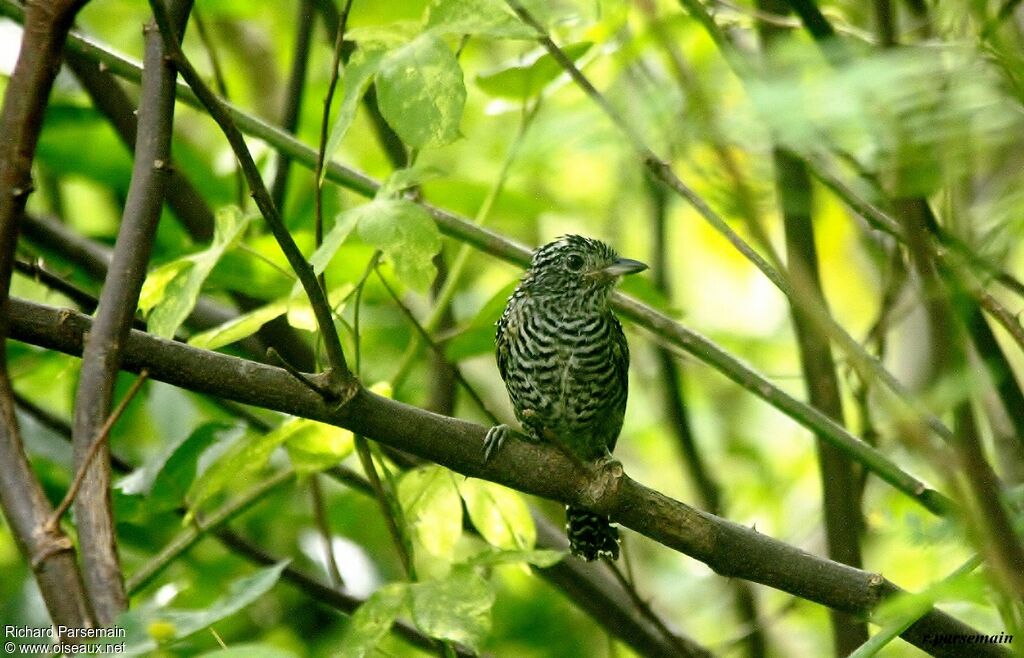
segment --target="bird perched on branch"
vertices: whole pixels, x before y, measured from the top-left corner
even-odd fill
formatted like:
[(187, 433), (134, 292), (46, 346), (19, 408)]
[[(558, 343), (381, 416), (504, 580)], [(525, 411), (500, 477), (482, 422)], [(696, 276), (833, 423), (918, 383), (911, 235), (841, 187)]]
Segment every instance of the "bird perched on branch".
[[(609, 459), (622, 426), (627, 397), (629, 353), (623, 330), (610, 308), (609, 297), (621, 276), (642, 271), (648, 266), (635, 260), (621, 258), (610, 246), (600, 241), (576, 235), (566, 235), (535, 250), (530, 266), (509, 300), (497, 326), (496, 359), (518, 420), (532, 439), (552, 443), (581, 461), (594, 462)], [(567, 528), (571, 553), (588, 561), (602, 557), (619, 558), (618, 532), (607, 517), (573, 506), (567, 506)], [(485, 439), (485, 461), (498, 450), (510, 431), (506, 424), (490, 428)]]

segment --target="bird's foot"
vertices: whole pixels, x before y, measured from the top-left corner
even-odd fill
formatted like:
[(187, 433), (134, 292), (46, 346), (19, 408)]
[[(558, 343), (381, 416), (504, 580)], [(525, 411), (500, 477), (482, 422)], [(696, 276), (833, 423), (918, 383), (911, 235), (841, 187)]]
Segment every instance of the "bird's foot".
[(489, 428), (484, 438), (484, 462), (489, 461), (500, 449), (506, 439), (511, 433), (511, 428), (505, 424), (499, 424)]
[(613, 478), (617, 478), (622, 476), (624, 472), (623, 466), (621, 462), (613, 457), (610, 453), (606, 453), (603, 457), (597, 460), (594, 464), (598, 473), (605, 474)]

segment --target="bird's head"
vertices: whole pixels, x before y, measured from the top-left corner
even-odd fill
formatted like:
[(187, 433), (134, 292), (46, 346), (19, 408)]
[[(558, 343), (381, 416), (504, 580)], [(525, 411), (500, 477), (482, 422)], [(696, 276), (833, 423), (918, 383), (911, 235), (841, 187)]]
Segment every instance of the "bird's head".
[(523, 280), (523, 284), (532, 294), (539, 294), (583, 298), (579, 301), (605, 300), (621, 276), (646, 270), (647, 265), (638, 261), (619, 257), (615, 250), (603, 242), (577, 235), (566, 235), (536, 249), (533, 254), (530, 266)]

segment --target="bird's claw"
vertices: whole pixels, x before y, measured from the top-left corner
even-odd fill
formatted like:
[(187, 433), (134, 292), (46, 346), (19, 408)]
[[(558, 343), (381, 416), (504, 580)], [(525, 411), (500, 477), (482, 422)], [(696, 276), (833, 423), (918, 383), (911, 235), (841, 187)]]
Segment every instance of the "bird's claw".
[(508, 425), (504, 424), (499, 424), (489, 428), (484, 438), (484, 462), (489, 461), (499, 450), (510, 433), (510, 429)]

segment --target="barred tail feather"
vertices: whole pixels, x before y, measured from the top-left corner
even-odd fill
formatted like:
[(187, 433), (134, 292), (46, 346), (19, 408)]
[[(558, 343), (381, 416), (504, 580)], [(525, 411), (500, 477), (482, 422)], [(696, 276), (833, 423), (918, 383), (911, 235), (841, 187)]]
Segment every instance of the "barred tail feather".
[(609, 517), (593, 513), (581, 508), (571, 506), (567, 506), (566, 510), (567, 524), (567, 532), (570, 546), (570, 550), (573, 555), (589, 562), (604, 557), (617, 561), (619, 554), (619, 535), (617, 527), (610, 523)]

